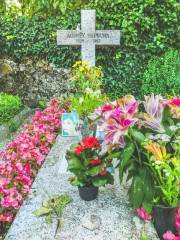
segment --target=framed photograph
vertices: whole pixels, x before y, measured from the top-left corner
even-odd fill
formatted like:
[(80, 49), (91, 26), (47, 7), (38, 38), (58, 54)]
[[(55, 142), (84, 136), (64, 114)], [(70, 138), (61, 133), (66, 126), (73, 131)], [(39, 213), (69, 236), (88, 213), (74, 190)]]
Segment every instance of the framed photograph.
[(63, 113), (61, 118), (62, 122), (62, 136), (67, 137), (74, 137), (79, 135), (78, 131), (79, 121), (79, 115), (76, 113)]

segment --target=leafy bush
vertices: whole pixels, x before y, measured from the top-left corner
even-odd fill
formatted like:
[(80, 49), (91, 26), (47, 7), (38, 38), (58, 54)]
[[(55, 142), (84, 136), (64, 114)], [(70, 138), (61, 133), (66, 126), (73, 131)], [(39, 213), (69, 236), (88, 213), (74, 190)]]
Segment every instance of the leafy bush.
[[(80, 58), (80, 48), (69, 47), (58, 47), (56, 43), (56, 33), (57, 29), (75, 29), (80, 20), (80, 12), (77, 8), (86, 9), (96, 9), (97, 19), (96, 29), (121, 29), (121, 46), (117, 48), (115, 47), (101, 47), (97, 48), (96, 60), (96, 64), (102, 66), (102, 71), (105, 72), (104, 86), (106, 91), (113, 97), (122, 96), (129, 93), (140, 96), (141, 83), (145, 65), (152, 56), (158, 56), (169, 48), (179, 49), (179, 31), (180, 27), (178, 21), (179, 5), (176, 0), (166, 1), (162, 1), (144, 0), (131, 1), (127, 0), (88, 0), (84, 1), (73, 10), (69, 7), (56, 11), (47, 11), (47, 9), (38, 12), (34, 12), (32, 18), (25, 16), (21, 16), (16, 19), (9, 17), (3, 17), (0, 21), (0, 55), (4, 56), (7, 55), (19, 61), (26, 57), (41, 58), (45, 58), (50, 62), (62, 67), (70, 67), (74, 62)], [(64, 5), (70, 1), (64, 0)]]
[(0, 124), (7, 122), (16, 114), (20, 111), (22, 104), (21, 100), (20, 99), (18, 96), (14, 96), (2, 93), (1, 95), (0, 93)]
[(171, 50), (167, 52), (162, 56), (153, 58), (150, 62), (149, 62), (144, 74), (143, 78), (142, 87), (142, 94), (146, 95), (150, 93), (166, 95), (167, 94), (180, 94), (180, 51)]
[(70, 97), (71, 104), (70, 109), (72, 111), (76, 111), (79, 115), (81, 119), (83, 119), (89, 115), (89, 114), (94, 112), (94, 110), (103, 104), (106, 97), (101, 94), (100, 90), (94, 91), (91, 89), (89, 89), (87, 88), (85, 93), (84, 94), (79, 96), (79, 97), (76, 95)]
[(86, 62), (77, 61), (73, 66), (73, 70), (70, 77), (70, 83), (72, 91), (79, 94), (82, 93), (83, 95), (87, 88), (89, 88), (93, 90), (93, 91), (100, 90), (100, 88), (102, 85), (102, 73), (101, 68), (97, 67), (92, 67)]

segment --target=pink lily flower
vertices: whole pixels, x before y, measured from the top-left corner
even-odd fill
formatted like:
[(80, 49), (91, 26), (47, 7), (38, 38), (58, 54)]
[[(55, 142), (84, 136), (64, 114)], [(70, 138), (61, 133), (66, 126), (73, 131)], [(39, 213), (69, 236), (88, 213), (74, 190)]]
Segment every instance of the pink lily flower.
[(164, 106), (162, 97), (159, 95), (154, 96), (154, 94), (150, 95), (152, 96), (145, 96), (144, 106), (146, 111), (147, 112), (143, 114), (143, 120), (140, 121), (140, 125), (144, 126), (144, 127), (152, 129), (154, 131), (162, 133), (164, 132), (164, 129), (162, 125), (162, 121)]

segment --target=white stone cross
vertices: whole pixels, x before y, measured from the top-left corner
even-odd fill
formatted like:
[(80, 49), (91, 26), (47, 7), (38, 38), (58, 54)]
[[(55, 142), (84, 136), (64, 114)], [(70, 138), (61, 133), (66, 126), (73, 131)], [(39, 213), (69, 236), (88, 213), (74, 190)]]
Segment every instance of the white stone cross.
[(118, 30), (97, 30), (95, 29), (96, 21), (96, 11), (94, 10), (81, 10), (81, 29), (73, 30), (58, 30), (57, 33), (57, 43), (58, 45), (62, 45), (81, 46), (82, 61), (86, 61), (88, 62), (90, 66), (95, 66), (95, 46), (98, 45), (120, 45), (120, 31)]

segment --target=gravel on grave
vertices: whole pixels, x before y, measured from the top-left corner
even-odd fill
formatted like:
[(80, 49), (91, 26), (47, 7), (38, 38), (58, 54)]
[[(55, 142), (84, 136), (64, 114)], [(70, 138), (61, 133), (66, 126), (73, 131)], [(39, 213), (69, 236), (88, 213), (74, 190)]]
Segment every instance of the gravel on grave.
[[(144, 229), (148, 234), (151, 240), (156, 240), (157, 239), (155, 230), (150, 223), (144, 223), (136, 217), (128, 202), (127, 191), (125, 188), (119, 186), (119, 182), (117, 177), (115, 185), (101, 188), (97, 199), (90, 202), (86, 202), (80, 199), (77, 188), (70, 185), (68, 181), (70, 174), (64, 170), (64, 158), (66, 150), (72, 142), (77, 141), (76, 139), (72, 140), (72, 138), (63, 138), (59, 136), (56, 143), (51, 150), (45, 162), (40, 170), (31, 190), (31, 192), (18, 213), (5, 239), (6, 240), (51, 240), (56, 239), (61, 240), (105, 240), (109, 239), (114, 240), (140, 240), (140, 234)], [(67, 194), (74, 200), (64, 209), (63, 216), (63, 227), (61, 231), (59, 230), (55, 238), (54, 235), (56, 230), (57, 222), (55, 218), (52, 224), (47, 224), (44, 217), (38, 218), (33, 215), (33, 211), (40, 207), (41, 207), (42, 201), (51, 195)]]

